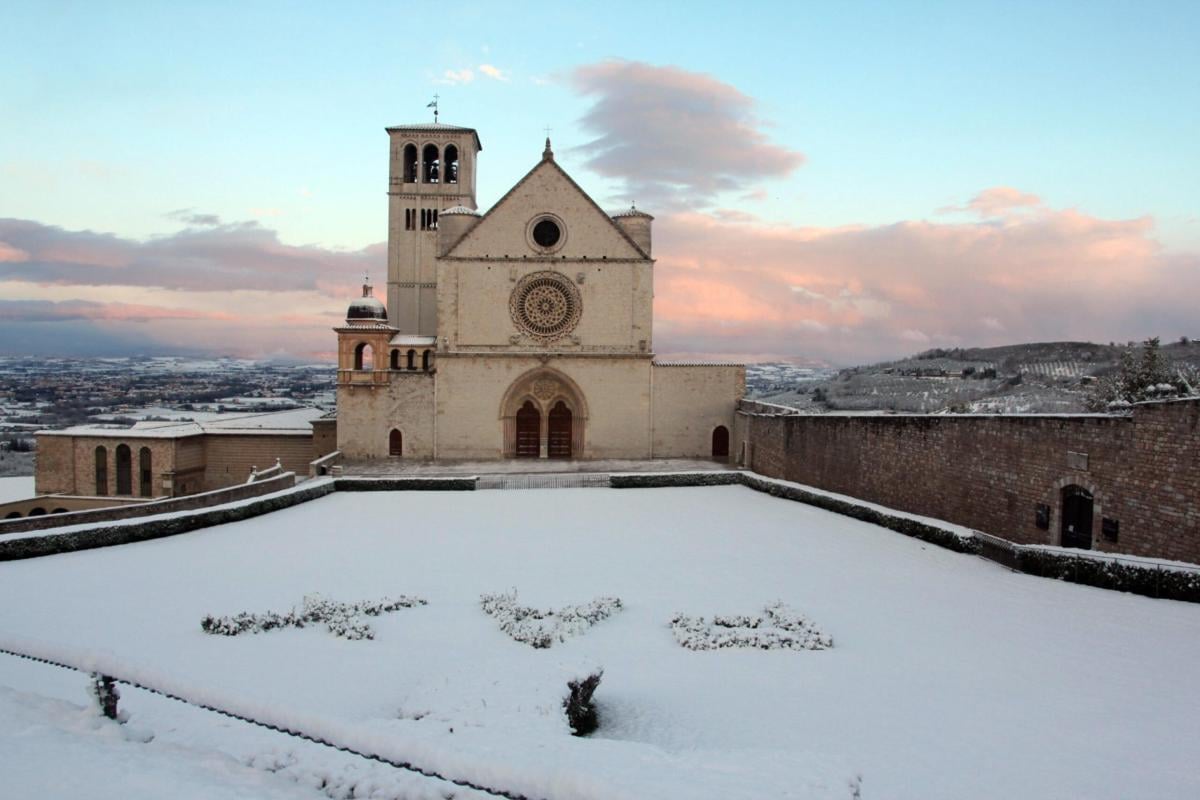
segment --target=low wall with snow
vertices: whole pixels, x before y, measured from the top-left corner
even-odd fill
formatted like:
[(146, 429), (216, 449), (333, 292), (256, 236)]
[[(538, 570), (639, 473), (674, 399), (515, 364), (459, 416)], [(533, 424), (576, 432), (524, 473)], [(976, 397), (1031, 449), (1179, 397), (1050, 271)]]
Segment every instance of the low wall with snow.
[[(330, 494), (335, 490), (332, 480), (319, 480), (263, 496), (196, 511), (178, 511), (142, 520), (127, 520), (105, 525), (74, 526), (42, 534), (18, 535), (0, 539), (0, 561), (13, 560), (130, 543), (171, 536), (217, 525), (243, 520), (292, 506)], [(253, 486), (269, 485), (269, 480)]]
[(745, 404), (741, 410), (747, 466), (758, 473), (858, 498), (906, 512), (946, 520), (1023, 544), (1061, 544), (1062, 489), (1078, 485), (1093, 495), (1092, 547), (1099, 551), (1200, 563), (1200, 399), (1139, 404), (1130, 415), (923, 415), (809, 415), (775, 412), (759, 404)]
[[(269, 494), (293, 486), (295, 482), (295, 473), (279, 471), (246, 483), (202, 493), (167, 499), (131, 503), (126, 499), (118, 497), (111, 499), (121, 504), (96, 509), (34, 516), (0, 521), (0, 537), (10, 534), (70, 526), (100, 523), (204, 508)], [(54, 505), (54, 495), (39, 498), (39, 504), (50, 511)]]
[(1127, 592), (1163, 599), (1200, 602), (1200, 567), (1181, 563), (1157, 562), (1151, 559), (1017, 543), (951, 523), (881, 506), (855, 498), (759, 475), (747, 471), (730, 472), (631, 473), (610, 475), (610, 485), (615, 489), (741, 485), (781, 498), (803, 503), (879, 526), (957, 552), (977, 555), (1019, 572), (1101, 588)]

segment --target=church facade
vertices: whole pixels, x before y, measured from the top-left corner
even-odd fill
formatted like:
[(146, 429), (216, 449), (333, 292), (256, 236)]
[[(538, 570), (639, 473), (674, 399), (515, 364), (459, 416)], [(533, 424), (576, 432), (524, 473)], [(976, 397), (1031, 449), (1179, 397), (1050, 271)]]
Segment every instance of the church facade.
[(654, 360), (652, 302), (653, 298), (652, 216), (634, 208), (614, 214), (605, 213), (556, 162), (548, 138), (540, 161), (485, 214), (477, 210), (475, 189), (480, 140), (475, 129), (434, 123), (388, 127), (390, 146), (388, 279), (385, 308), (368, 285), (348, 310), (345, 324), (338, 327), (337, 444), (345, 458), (486, 459), (511, 458), (634, 459), (671, 457), (736, 458), (735, 406), (744, 393), (744, 366), (734, 364), (669, 364)]

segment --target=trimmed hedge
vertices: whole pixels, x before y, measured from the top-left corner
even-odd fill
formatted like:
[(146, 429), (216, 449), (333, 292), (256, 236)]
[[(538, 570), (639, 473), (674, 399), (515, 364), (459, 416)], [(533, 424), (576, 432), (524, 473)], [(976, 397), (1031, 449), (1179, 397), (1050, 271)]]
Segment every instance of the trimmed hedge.
[(1149, 565), (1117, 562), (1037, 549), (1017, 548), (1018, 570), (1032, 575), (1062, 580), (1100, 588), (1128, 592), (1155, 598), (1200, 602), (1200, 572), (1162, 569)]
[(609, 480), (611, 488), (651, 488), (729, 485), (741, 485), (745, 483), (742, 472), (730, 471), (711, 471), (713, 472), (616, 474), (610, 476)]
[(740, 485), (781, 498), (800, 502), (873, 524), (958, 552), (978, 554), (981, 548), (980, 541), (971, 537), (963, 537), (939, 527), (901, 516), (890, 514), (852, 502), (763, 479), (752, 473), (741, 471), (716, 471), (710, 472), (612, 475), (609, 484), (614, 488), (649, 488), (729, 485)]
[(268, 496), (240, 505), (220, 507), (174, 516), (121, 525), (98, 526), (74, 532), (4, 540), (0, 538), (0, 561), (15, 560), (102, 547), (113, 546), (173, 536), (216, 525), (240, 521), (289, 507), (328, 495), (335, 490), (332, 482), (326, 482), (319, 485), (277, 495)]
[(472, 491), (476, 489), (477, 477), (447, 477), (425, 478), (419, 477), (375, 478), (342, 477), (335, 479), (334, 483), (337, 491)]

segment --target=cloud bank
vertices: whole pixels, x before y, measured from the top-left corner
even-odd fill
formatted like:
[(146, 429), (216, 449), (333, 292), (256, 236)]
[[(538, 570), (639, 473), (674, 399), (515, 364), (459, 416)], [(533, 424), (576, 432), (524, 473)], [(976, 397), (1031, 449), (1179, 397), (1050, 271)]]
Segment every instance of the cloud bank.
[(626, 198), (659, 208), (707, 205), (723, 192), (746, 190), (762, 180), (787, 177), (805, 162), (803, 154), (771, 142), (763, 131), (764, 123), (757, 117), (755, 101), (734, 87), (708, 75), (633, 61), (611, 60), (576, 68), (570, 75), (570, 86), (594, 103), (579, 122), (594, 138), (579, 148), (587, 158), (586, 166), (599, 174), (622, 181)]

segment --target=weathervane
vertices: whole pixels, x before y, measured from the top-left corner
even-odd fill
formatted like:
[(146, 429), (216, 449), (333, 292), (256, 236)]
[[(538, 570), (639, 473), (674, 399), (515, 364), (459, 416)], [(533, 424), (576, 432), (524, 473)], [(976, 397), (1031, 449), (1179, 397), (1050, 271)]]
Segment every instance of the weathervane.
[(434, 123), (437, 124), (438, 122), (439, 106), (438, 107), (439, 99), (439, 95), (435, 93), (431, 102), (427, 104), (427, 108), (434, 108)]

